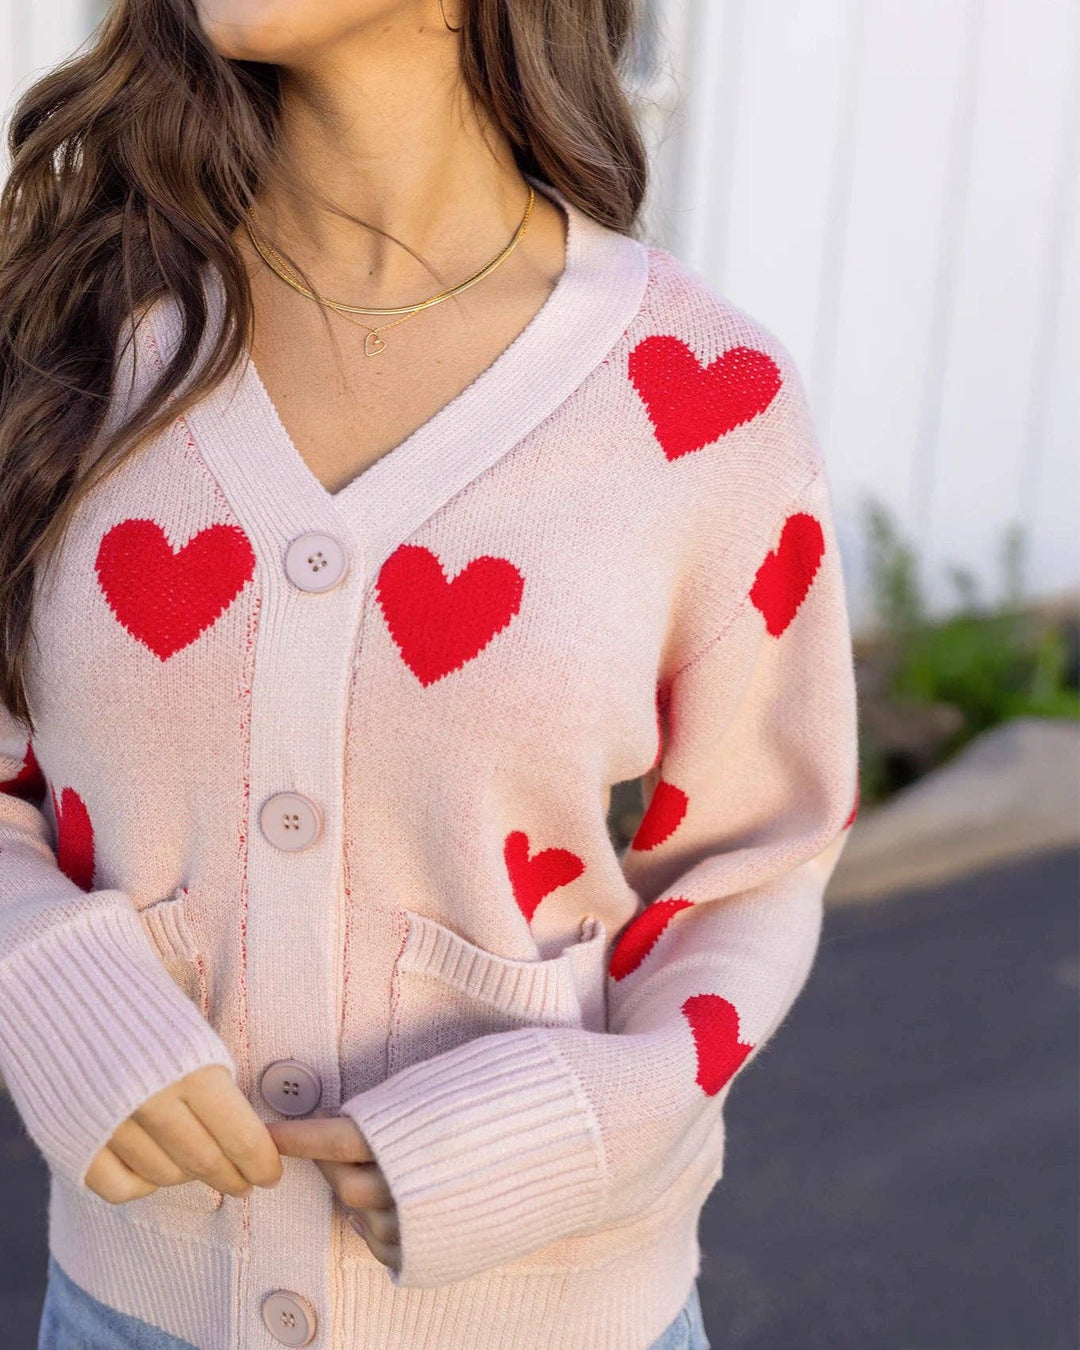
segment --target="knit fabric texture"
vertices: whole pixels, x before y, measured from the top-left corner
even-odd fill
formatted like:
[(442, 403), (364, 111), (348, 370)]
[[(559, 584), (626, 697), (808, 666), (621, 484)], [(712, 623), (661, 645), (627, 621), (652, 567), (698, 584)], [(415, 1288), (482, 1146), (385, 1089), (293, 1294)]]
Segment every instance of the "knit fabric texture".
[[(97, 1299), (207, 1350), (274, 1350), (262, 1300), (281, 1289), (307, 1301), (317, 1350), (643, 1350), (678, 1314), (701, 1267), (697, 1219), (723, 1170), (725, 1101), (790, 1011), (815, 959), (825, 888), (857, 812), (856, 694), (847, 605), (825, 467), (798, 372), (781, 340), (669, 253), (599, 224), (536, 179), (567, 214), (567, 266), (533, 321), (462, 393), (338, 493), (325, 490), (291, 441), (250, 360), (89, 492), (37, 588), (28, 676), (35, 735), (5, 712), (0, 727), (0, 1073), (50, 1172), (49, 1246), (67, 1273)], [(201, 1065), (225, 1064), (264, 1121), (281, 1118), (262, 1075), (280, 1060), (297, 1061), (318, 1087), (318, 1106), (355, 1120), (388, 1180), (401, 1221), (401, 1270), (376, 1261), (312, 1160), (285, 1158), (282, 1184), (235, 1199), (194, 1181), (114, 1206), (85, 1187), (85, 1170), (116, 1127), (150, 1095)], [(116, 407), (153, 381), (180, 337), (176, 309), (162, 301), (141, 316), (118, 365)], [(644, 777), (647, 808), (632, 843), (619, 850), (606, 827), (612, 784)], [(336, 542), (347, 560), (341, 581), (320, 591), (297, 584), (288, 549), (297, 540), (317, 571)], [(301, 818), (318, 822), (306, 848), (282, 846)], [(273, 829), (275, 793), (299, 794)]]

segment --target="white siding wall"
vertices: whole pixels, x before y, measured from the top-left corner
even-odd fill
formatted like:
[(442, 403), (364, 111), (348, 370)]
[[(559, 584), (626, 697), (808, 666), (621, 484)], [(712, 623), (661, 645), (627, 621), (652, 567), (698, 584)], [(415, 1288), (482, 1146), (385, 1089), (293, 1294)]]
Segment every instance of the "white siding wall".
[(660, 173), (650, 217), (656, 234), (732, 300), (776, 330), (802, 368), (831, 469), (856, 623), (866, 615), (860, 505), (867, 491), (881, 499), (920, 554), (934, 609), (945, 610), (954, 596), (944, 571), (952, 562), (971, 568), (992, 596), (997, 589), (1002, 531), (1015, 521), (1028, 532), (1028, 592), (1047, 596), (1080, 585), (1080, 4), (1075, 0), (655, 0), (665, 28), (661, 57), (679, 91), (657, 155)]
[[(855, 624), (867, 615), (860, 507), (867, 491), (883, 501), (920, 554), (934, 607), (948, 607), (947, 563), (968, 565), (993, 593), (1003, 529), (1016, 521), (1027, 530), (1029, 591), (1051, 595), (1080, 584), (1080, 0), (644, 0), (660, 30), (644, 51), (656, 174), (647, 213), (652, 234), (781, 336), (803, 371), (831, 470)], [(28, 77), (76, 48), (100, 12), (100, 0), (0, 0), (0, 101), (6, 108)]]
[(84, 39), (98, 16), (99, 10), (97, 0), (0, 0), (0, 107), (6, 113), (15, 97), (37, 72), (42, 72), (71, 53)]

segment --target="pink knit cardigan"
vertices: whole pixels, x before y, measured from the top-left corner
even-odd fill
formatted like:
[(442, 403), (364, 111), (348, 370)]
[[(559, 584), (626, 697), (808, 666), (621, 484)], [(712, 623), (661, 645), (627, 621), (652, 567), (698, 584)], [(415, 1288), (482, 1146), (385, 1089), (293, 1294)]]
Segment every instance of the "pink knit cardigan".
[[(263, 1322), (263, 1301), (277, 1290), (304, 1303), (317, 1350), (643, 1350), (677, 1314), (699, 1269), (698, 1216), (724, 1165), (724, 1107), (731, 1087), (778, 1028), (808, 976), (819, 937), (823, 892), (857, 809), (856, 702), (848, 611), (824, 465), (798, 373), (781, 341), (671, 255), (599, 224), (540, 183), (568, 214), (567, 264), (550, 297), (517, 339), (462, 393), (338, 493), (325, 491), (289, 439), (251, 362), (89, 493), (37, 590), (29, 679), (36, 734), (3, 713), (0, 737), (0, 1072), (50, 1171), (50, 1248), (66, 1272), (98, 1299), (208, 1350), (274, 1350), (282, 1338)], [(227, 1064), (263, 1120), (280, 1119), (282, 1060), (315, 1104), (356, 1121), (389, 1181), (401, 1220), (402, 1270), (373, 1258), (313, 1161), (287, 1157), (280, 1186), (234, 1199), (195, 1181), (112, 1206), (82, 1184), (91, 1158), (143, 1099), (200, 1065)], [(144, 390), (177, 339), (176, 311), (161, 303), (137, 327), (117, 388)], [(647, 774), (648, 809), (631, 845), (619, 853), (605, 826), (612, 784)]]

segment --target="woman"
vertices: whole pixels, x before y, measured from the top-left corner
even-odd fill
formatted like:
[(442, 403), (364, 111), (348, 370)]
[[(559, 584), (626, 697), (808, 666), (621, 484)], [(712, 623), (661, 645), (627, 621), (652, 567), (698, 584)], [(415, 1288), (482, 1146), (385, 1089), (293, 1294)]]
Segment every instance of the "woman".
[[(90, 49), (28, 92), (16, 110), (3, 208), (0, 565), (5, 719), (0, 740), (0, 1071), (50, 1170), (50, 1276), (39, 1350), (76, 1345), (233, 1350), (262, 1346), (611, 1350), (708, 1346), (697, 1298), (698, 1216), (723, 1167), (724, 1105), (733, 1083), (782, 1022), (814, 960), (824, 889), (856, 809), (855, 696), (847, 612), (824, 466), (797, 371), (779, 339), (638, 232), (645, 156), (619, 73), (632, 37), (633, 0), (117, 0)], [(642, 778), (648, 806), (631, 843), (619, 852), (607, 827), (612, 784)]]

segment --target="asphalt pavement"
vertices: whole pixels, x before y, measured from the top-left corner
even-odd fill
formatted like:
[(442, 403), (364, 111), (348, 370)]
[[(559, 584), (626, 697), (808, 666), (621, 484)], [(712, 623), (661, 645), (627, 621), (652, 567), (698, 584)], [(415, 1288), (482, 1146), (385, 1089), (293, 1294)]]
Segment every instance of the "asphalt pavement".
[(830, 908), (815, 969), (784, 1027), (730, 1092), (725, 1174), (708, 1200), (702, 1222), (702, 1304), (712, 1350), (1079, 1350), (1080, 1189), (1078, 1185), (1080, 861), (1072, 848), (875, 903)]
[[(1080, 925), (1080, 858), (1069, 848), (891, 898), (830, 908), (815, 969), (786, 1023), (729, 1095), (725, 1174), (709, 1198), (702, 1219), (702, 1305), (712, 1350), (1080, 1350), (1080, 1181), (1078, 1177)], [(5, 1201), (0, 1228), (0, 1290), (4, 1308), (2, 1350), (34, 1350), (46, 1263), (45, 1172), (7, 1097), (0, 1093), (0, 1182)]]

